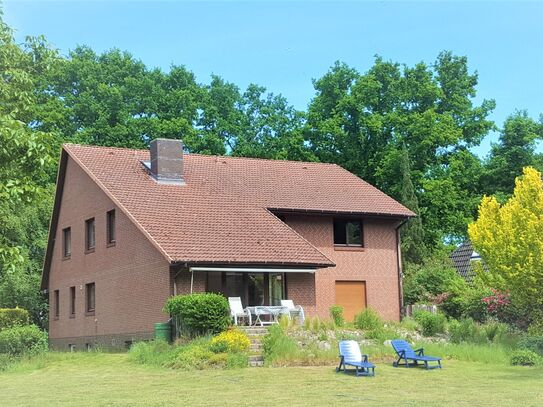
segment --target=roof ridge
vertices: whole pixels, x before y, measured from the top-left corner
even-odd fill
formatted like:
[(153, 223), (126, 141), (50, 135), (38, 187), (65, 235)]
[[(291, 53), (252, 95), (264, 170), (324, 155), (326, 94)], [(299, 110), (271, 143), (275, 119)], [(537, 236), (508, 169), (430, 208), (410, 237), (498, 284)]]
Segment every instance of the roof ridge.
[(210, 157), (232, 159), (262, 161), (281, 162), (288, 163), (311, 164), (328, 165), (333, 166), (337, 166), (337, 164), (317, 161), (299, 161), (295, 160), (275, 159), (271, 158), (249, 157), (238, 156), (220, 155), (212, 155), (197, 153), (188, 153), (188, 155), (195, 156)]
[(62, 146), (64, 148), (76, 147), (80, 147), (94, 149), (104, 149), (121, 150), (125, 151), (142, 152), (147, 152), (150, 150), (142, 149), (138, 149), (125, 147), (109, 146), (105, 146), (89, 144), (71, 143), (63, 143)]
[[(210, 158), (242, 160), (264, 161), (277, 162), (291, 163), (306, 164), (315, 164), (342, 167), (334, 163), (315, 161), (304, 161), (266, 158), (254, 157), (236, 156), (228, 155), (210, 154), (194, 153), (189, 152), (184, 154), (184, 155)], [(149, 149), (139, 149), (124, 147), (95, 145), (91, 144), (71, 143), (63, 143), (62, 147), (79, 147), (97, 149), (108, 149), (138, 152), (149, 153)]]

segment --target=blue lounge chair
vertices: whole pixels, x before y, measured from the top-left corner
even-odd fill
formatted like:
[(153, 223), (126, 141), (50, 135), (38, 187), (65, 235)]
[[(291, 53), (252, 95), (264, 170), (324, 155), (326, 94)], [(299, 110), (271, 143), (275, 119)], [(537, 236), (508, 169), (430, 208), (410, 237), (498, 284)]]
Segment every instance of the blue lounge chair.
[[(411, 346), (404, 340), (392, 340), (391, 342), (394, 349), (398, 356), (398, 360), (393, 363), (393, 367), (397, 367), (401, 365), (405, 365), (407, 367), (414, 366), (418, 366), (418, 362), (423, 362), (426, 369), (441, 368), (441, 358), (429, 356), (425, 356), (423, 348), (413, 350)], [(437, 362), (437, 365), (431, 366), (430, 367), (429, 362)], [(403, 359), (405, 363), (400, 363)]]
[(356, 376), (374, 376), (375, 365), (369, 362), (368, 361), (368, 355), (362, 355), (358, 343), (353, 340), (348, 340), (339, 342), (340, 363), (335, 372), (339, 372), (343, 369), (346, 374), (347, 372), (347, 366), (351, 366), (355, 367)]

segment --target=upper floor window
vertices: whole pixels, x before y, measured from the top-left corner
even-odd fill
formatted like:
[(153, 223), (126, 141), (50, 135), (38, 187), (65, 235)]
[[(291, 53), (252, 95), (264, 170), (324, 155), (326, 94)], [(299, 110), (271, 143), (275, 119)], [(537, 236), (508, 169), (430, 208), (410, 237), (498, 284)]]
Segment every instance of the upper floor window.
[(60, 312), (60, 300), (59, 295), (60, 297), (59, 290), (54, 290), (54, 295), (53, 299), (54, 303), (53, 304), (54, 318), (57, 319), (59, 318)]
[(85, 239), (86, 244), (85, 247), (88, 252), (89, 251), (94, 250), (95, 246), (95, 222), (94, 218), (92, 218), (85, 221), (85, 232), (86, 230)]
[(71, 255), (71, 228), (69, 227), (64, 229), (63, 230), (62, 238), (63, 256), (65, 258), (69, 258)]
[(363, 246), (362, 227), (362, 222), (358, 220), (334, 219), (334, 244), (341, 246), (350, 246), (361, 247)]
[(115, 221), (115, 210), (112, 210), (108, 211), (106, 216), (107, 224), (106, 230), (107, 236), (107, 244), (109, 245), (114, 244), (116, 240)]

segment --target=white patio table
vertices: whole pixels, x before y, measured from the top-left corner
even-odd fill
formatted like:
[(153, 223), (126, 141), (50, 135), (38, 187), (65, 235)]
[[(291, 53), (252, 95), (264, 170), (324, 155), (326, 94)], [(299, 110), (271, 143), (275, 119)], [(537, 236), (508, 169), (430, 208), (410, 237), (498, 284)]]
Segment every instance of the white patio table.
[[(260, 324), (260, 326), (266, 325), (277, 324), (280, 315), (284, 314), (288, 314), (288, 308), (283, 306), (251, 306), (246, 308), (246, 310), (257, 317), (254, 321), (254, 325)], [(270, 317), (269, 321), (262, 320), (261, 317), (263, 316), (268, 316)]]

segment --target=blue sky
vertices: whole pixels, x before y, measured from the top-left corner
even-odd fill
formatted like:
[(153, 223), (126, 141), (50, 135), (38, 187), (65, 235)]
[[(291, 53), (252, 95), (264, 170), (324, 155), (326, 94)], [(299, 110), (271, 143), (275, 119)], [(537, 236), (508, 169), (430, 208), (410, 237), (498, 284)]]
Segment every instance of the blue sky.
[[(129, 51), (151, 67), (160, 67), (166, 70), (173, 64), (184, 65), (195, 73), (200, 82), (207, 82), (213, 72), (243, 88), (252, 82), (265, 86), (270, 91), (283, 94), (296, 107), (304, 110), (314, 94), (311, 79), (321, 77), (336, 60), (341, 60), (363, 72), (371, 66), (375, 53), (386, 59), (411, 65), (419, 61), (433, 62), (441, 50), (452, 50), (455, 54), (468, 56), (470, 68), (479, 72), (478, 101), (493, 97), (498, 105), (491, 118), (499, 125), (516, 109), (525, 109), (536, 119), (543, 110), (543, 2), (393, 2), (389, 1), (367, 2), (235, 2), (231, 1), (209, 2), (78, 1), (64, 2), (6, 0), (4, 4), (4, 18), (17, 32), (17, 37), (42, 34), (64, 54), (79, 44), (87, 44), (99, 52), (114, 47)], [(483, 156), (496, 136), (492, 134), (474, 151)]]

